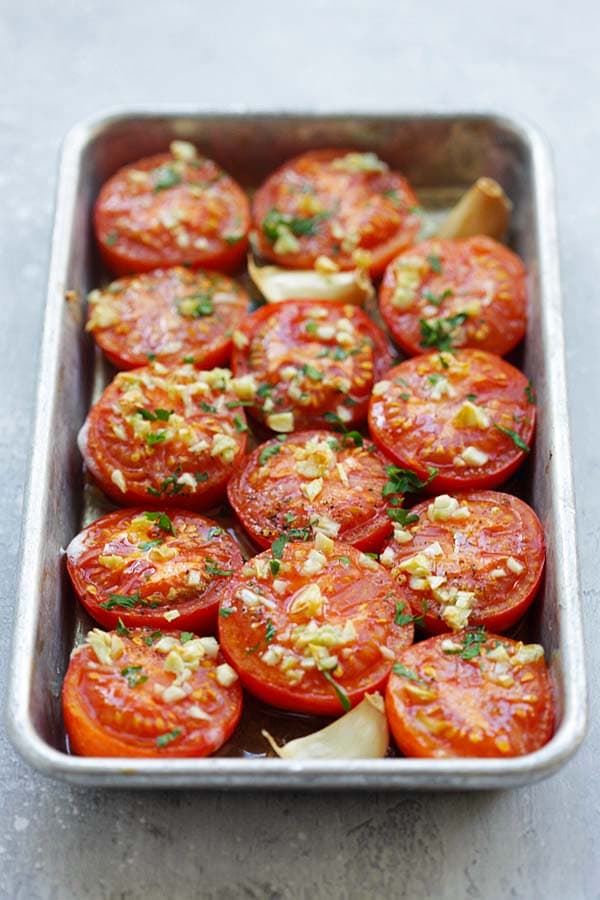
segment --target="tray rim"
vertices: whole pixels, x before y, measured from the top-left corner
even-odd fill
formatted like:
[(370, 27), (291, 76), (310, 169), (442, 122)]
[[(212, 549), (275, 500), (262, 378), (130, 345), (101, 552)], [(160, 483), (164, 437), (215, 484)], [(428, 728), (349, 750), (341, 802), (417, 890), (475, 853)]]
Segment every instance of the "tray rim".
[(544, 346), (553, 345), (553, 359), (546, 372), (550, 409), (568, 410), (561, 290), (558, 255), (554, 250), (558, 245), (554, 183), (550, 151), (538, 129), (522, 117), (493, 111), (379, 110), (274, 110), (237, 106), (227, 110), (199, 109), (192, 105), (141, 106), (137, 108), (114, 107), (78, 121), (65, 136), (59, 163), (47, 289), (47, 299), (39, 359), (32, 442), (20, 542), (18, 589), (6, 711), (9, 738), (20, 754), (39, 772), (74, 783), (109, 787), (288, 788), (298, 789), (353, 788), (472, 789), (517, 786), (548, 777), (574, 755), (586, 732), (587, 702), (569, 415), (553, 433), (553, 455), (549, 466), (562, 466), (554, 482), (562, 487), (554, 502), (562, 508), (555, 538), (559, 559), (577, 561), (568, 574), (558, 565), (559, 585), (567, 577), (569, 597), (558, 604), (564, 672), (562, 723), (548, 744), (533, 754), (505, 759), (415, 759), (288, 761), (279, 759), (211, 758), (203, 759), (133, 760), (72, 756), (52, 748), (37, 734), (28, 715), (32, 668), (19, 672), (14, 661), (33, 658), (38, 603), (36, 596), (44, 498), (45, 450), (48, 442), (60, 340), (60, 315), (70, 248), (63, 237), (74, 217), (77, 188), (76, 177), (81, 153), (96, 135), (113, 125), (131, 119), (205, 119), (229, 121), (278, 117), (289, 120), (412, 120), (488, 122), (509, 131), (530, 147), (536, 228), (542, 239), (539, 246), (540, 293), (544, 296)]

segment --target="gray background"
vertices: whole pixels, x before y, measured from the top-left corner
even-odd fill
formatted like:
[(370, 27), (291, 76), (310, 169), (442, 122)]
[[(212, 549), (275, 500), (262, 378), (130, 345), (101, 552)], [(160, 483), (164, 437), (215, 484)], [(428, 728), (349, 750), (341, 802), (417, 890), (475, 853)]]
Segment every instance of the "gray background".
[[(599, 141), (600, 8), (597, 3), (509, 0), (502, 3), (347, 0), (343, 3), (239, 2), (190, 2), (0, 0), (0, 449), (2, 457), (0, 544), (5, 563), (0, 570), (0, 674), (6, 675), (23, 485), (26, 474), (58, 150), (63, 133), (78, 119), (114, 105), (196, 104), (199, 109), (250, 109), (495, 110), (525, 115), (541, 127), (553, 146), (557, 172), (559, 217), (585, 623), (589, 635), (598, 622), (600, 416), (597, 401), (600, 372), (597, 332), (600, 325), (597, 162)], [(239, 794), (99, 792), (44, 781), (18, 759), (0, 732), (0, 896), (16, 900), (135, 900), (139, 898), (461, 898), (600, 898), (600, 894), (597, 694), (600, 650), (595, 639), (588, 640), (591, 728), (581, 751), (555, 778), (529, 789), (466, 795), (388, 794)]]

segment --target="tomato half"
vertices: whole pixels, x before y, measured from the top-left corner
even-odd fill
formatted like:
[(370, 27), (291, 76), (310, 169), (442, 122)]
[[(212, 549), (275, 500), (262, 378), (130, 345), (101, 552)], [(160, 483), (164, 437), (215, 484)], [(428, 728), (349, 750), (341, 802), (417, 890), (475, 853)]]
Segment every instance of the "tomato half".
[(105, 493), (120, 505), (206, 509), (223, 498), (227, 481), (245, 452), (247, 427), (243, 410), (239, 405), (240, 395), (246, 395), (246, 385), (242, 380), (231, 379), (228, 369), (198, 371), (191, 364), (169, 369), (154, 363), (147, 367), (119, 373), (92, 408), (80, 433), (79, 445), (87, 467)]
[(150, 629), (122, 630), (119, 634), (95, 629), (87, 634), (87, 643), (73, 651), (62, 689), (63, 714), (71, 750), (78, 755), (108, 757), (203, 757), (214, 753), (233, 733), (241, 715), (242, 691), (236, 673), (223, 661), (215, 638), (198, 638), (179, 632), (154, 632)]
[(258, 544), (266, 548), (284, 531), (301, 529), (310, 534), (312, 525), (325, 524), (336, 538), (363, 550), (378, 550), (392, 527), (386, 512), (388, 503), (382, 496), (382, 489), (388, 479), (385, 470), (386, 461), (369, 441), (363, 441), (358, 434), (353, 437), (361, 444), (356, 445), (353, 439), (324, 431), (310, 431), (292, 434), (284, 441), (275, 439), (262, 444), (250, 454), (228, 483), (228, 496), (231, 504), (246, 529)]
[(218, 605), (226, 589), (226, 581), (243, 560), (237, 544), (217, 523), (188, 511), (174, 510), (169, 513), (139, 509), (128, 509), (113, 512), (95, 521), (74, 538), (67, 549), (67, 568), (78, 597), (92, 617), (105, 627), (115, 628), (120, 620), (129, 628), (148, 626), (162, 628), (169, 622), (178, 628), (204, 633), (215, 630)]
[(396, 584), (386, 571), (369, 557), (347, 544), (332, 541), (321, 535), (315, 541), (284, 543), (285, 537), (273, 544), (271, 550), (255, 557), (233, 575), (229, 583), (229, 597), (221, 603), (219, 614), (219, 636), (224, 656), (238, 672), (245, 687), (263, 701), (287, 710), (327, 715), (339, 715), (361, 700), (365, 693), (380, 689), (387, 679), (394, 658), (413, 638), (413, 622), (402, 625), (395, 624)]
[(538, 645), (527, 645), (478, 630), (460, 632), (451, 638), (439, 636), (428, 639), (402, 651), (390, 677), (386, 692), (386, 712), (394, 739), (401, 751), (410, 757), (511, 757), (533, 752), (547, 743), (553, 732), (553, 710), (551, 681), (543, 656), (543, 648)]
[(288, 268), (312, 268), (319, 256), (325, 255), (335, 262), (340, 269), (353, 269), (359, 264), (378, 275), (395, 255), (415, 240), (420, 227), (420, 219), (415, 213), (418, 201), (406, 179), (392, 170), (373, 153), (358, 153), (343, 149), (322, 149), (308, 152), (289, 161), (271, 175), (255, 194), (253, 208), (257, 245), (262, 255)]
[(509, 478), (524, 460), (532, 441), (535, 425), (535, 406), (530, 385), (523, 374), (499, 357), (482, 351), (468, 349), (450, 353), (436, 353), (412, 358), (391, 369), (375, 387), (369, 410), (369, 425), (373, 438), (383, 451), (400, 465), (424, 478), (437, 471), (427, 490), (433, 493), (456, 490), (496, 487)]
[(113, 281), (106, 289), (92, 291), (88, 296), (89, 312), (86, 330), (92, 332), (96, 341), (107, 357), (117, 368), (128, 369), (146, 365), (150, 358), (166, 365), (175, 365), (191, 360), (198, 368), (211, 368), (228, 362), (231, 346), (231, 334), (248, 310), (248, 296), (236, 282), (221, 274), (176, 267)]
[(283, 432), (314, 427), (342, 426), (351, 427), (366, 418), (369, 397), (374, 381), (386, 371), (392, 359), (386, 336), (362, 310), (350, 305), (331, 303), (326, 306), (314, 301), (287, 301), (271, 306), (261, 307), (246, 319), (235, 336), (232, 363), (235, 375), (252, 374), (258, 385), (257, 404), (249, 410), (273, 430)]
[(428, 352), (436, 346), (446, 349), (453, 347), (473, 347), (503, 356), (515, 347), (525, 335), (527, 316), (526, 272), (522, 262), (513, 252), (490, 238), (481, 236), (458, 241), (446, 240), (430, 240), (412, 246), (394, 259), (387, 269), (380, 289), (379, 300), (380, 311), (396, 343), (406, 354), (413, 355)]
[(533, 601), (542, 577), (545, 557), (545, 546), (542, 526), (532, 509), (513, 495), (490, 491), (443, 495), (417, 505), (409, 511), (417, 520), (396, 531), (399, 540), (391, 538), (380, 559), (397, 581), (408, 613), (423, 617), (423, 627), (428, 634), (462, 629), (469, 625), (483, 626), (493, 632), (505, 631), (518, 621)]
[(250, 217), (249, 203), (241, 187), (213, 161), (198, 154), (192, 144), (176, 141), (171, 144), (169, 152), (142, 159), (121, 168), (103, 185), (96, 202), (94, 213), (94, 227), (102, 255), (109, 269), (120, 276), (175, 265), (189, 265), (229, 272), (239, 266), (246, 255)]

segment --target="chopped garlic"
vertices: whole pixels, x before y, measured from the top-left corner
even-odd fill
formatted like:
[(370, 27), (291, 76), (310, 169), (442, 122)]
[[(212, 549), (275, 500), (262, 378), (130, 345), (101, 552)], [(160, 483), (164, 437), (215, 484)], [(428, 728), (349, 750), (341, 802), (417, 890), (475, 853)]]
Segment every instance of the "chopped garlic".
[(170, 143), (169, 148), (171, 154), (178, 160), (184, 162), (190, 162), (197, 159), (198, 154), (195, 146), (189, 142), (181, 140), (175, 140)]
[(537, 662), (544, 659), (544, 648), (538, 644), (520, 644), (512, 658), (512, 663), (518, 665), (525, 665), (525, 664)]
[(490, 424), (490, 419), (487, 413), (480, 407), (469, 400), (465, 400), (462, 405), (453, 418), (453, 423), (456, 427), (461, 428), (475, 427), (481, 429), (487, 429)]
[(484, 452), (469, 444), (462, 452), (458, 458), (464, 464), (474, 467), (480, 467), (486, 464), (490, 457)]
[(325, 514), (317, 516), (310, 523), (314, 534), (322, 533), (327, 537), (335, 538), (339, 532), (341, 527), (340, 523), (336, 522)]
[(374, 152), (367, 152), (361, 153), (355, 152), (351, 152), (342, 157), (335, 158), (331, 163), (331, 168), (335, 170), (350, 173), (378, 173), (387, 172), (389, 168), (387, 164), (380, 159)]
[(164, 613), (164, 618), (169, 622), (173, 621), (178, 618), (179, 618), (181, 614), (179, 610), (174, 609), (168, 611)]
[(294, 416), (292, 412), (273, 413), (266, 417), (266, 422), (269, 428), (275, 431), (283, 433), (288, 433), (294, 431)]
[(315, 536), (315, 546), (318, 551), (326, 555), (330, 555), (334, 550), (334, 542), (322, 532), (317, 532)]
[(302, 613), (311, 616), (321, 615), (324, 598), (318, 585), (316, 584), (309, 584), (298, 591), (290, 607), (290, 612), (294, 614)]
[(229, 687), (238, 680), (238, 676), (235, 670), (227, 663), (223, 663), (216, 668), (216, 679), (219, 684), (224, 687)]
[(379, 560), (382, 565), (389, 568), (393, 566), (395, 559), (395, 554), (392, 547), (388, 546), (384, 552), (380, 556)]
[(312, 501), (321, 493), (323, 486), (323, 478), (318, 478), (301, 485), (301, 491), (308, 500)]
[(323, 570), (327, 562), (325, 555), (317, 550), (312, 548), (309, 552), (308, 556), (301, 568), (301, 574), (305, 576), (311, 576), (317, 574)]
[(376, 383), (373, 388), (372, 393), (373, 397), (378, 397), (383, 395), (391, 388), (392, 382), (388, 380), (383, 380)]
[(111, 480), (124, 494), (127, 490), (127, 487), (124, 475), (120, 469), (114, 469), (111, 474)]
[(244, 349), (249, 343), (249, 338), (242, 332), (238, 330), (235, 330), (232, 335), (232, 341), (236, 348), (240, 349)]
[(506, 562), (507, 567), (512, 573), (517, 575), (521, 574), (524, 569), (524, 565), (514, 558), (515, 557), (510, 556)]

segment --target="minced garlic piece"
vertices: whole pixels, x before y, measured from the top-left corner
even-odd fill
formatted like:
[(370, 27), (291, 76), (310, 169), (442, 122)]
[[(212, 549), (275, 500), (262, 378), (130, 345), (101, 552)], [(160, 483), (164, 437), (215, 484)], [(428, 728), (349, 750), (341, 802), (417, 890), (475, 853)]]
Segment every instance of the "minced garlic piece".
[(234, 669), (228, 663), (223, 663), (216, 667), (216, 679), (219, 684), (224, 687), (229, 687), (238, 680), (238, 676)]
[(238, 330), (235, 330), (232, 335), (232, 339), (233, 343), (237, 349), (244, 349), (249, 343), (249, 338), (242, 332)]
[(124, 475), (120, 469), (114, 469), (111, 474), (111, 480), (124, 494), (127, 490), (127, 487)]
[(514, 558), (515, 557), (509, 556), (506, 562), (507, 567), (512, 573), (517, 575), (521, 574), (524, 569), (524, 565)]
[(294, 416), (292, 412), (284, 412), (282, 413), (274, 413), (267, 416), (266, 420), (268, 427), (275, 431), (283, 433), (288, 433), (294, 431)]
[(489, 455), (475, 447), (470, 445), (463, 449), (462, 453), (454, 460), (455, 464), (459, 464), (455, 461), (460, 460), (464, 466), (480, 467), (486, 464), (489, 459)]
[(312, 501), (321, 493), (323, 486), (323, 478), (318, 478), (301, 485), (301, 491), (308, 500)]
[(302, 613), (311, 616), (320, 615), (322, 608), (324, 599), (318, 584), (309, 584), (298, 591), (295, 598), (290, 607), (290, 613), (295, 614)]
[(480, 407), (469, 400), (465, 400), (462, 405), (453, 418), (453, 424), (458, 428), (474, 427), (485, 429), (489, 427), (490, 423), (490, 419), (487, 413)]
[(179, 140), (175, 140), (170, 143), (169, 148), (171, 154), (178, 160), (184, 162), (190, 162), (198, 158), (198, 156), (196, 147), (190, 142)]
[(335, 158), (331, 163), (331, 167), (335, 170), (351, 173), (380, 173), (388, 171), (388, 165), (380, 159), (375, 153), (371, 152), (357, 153), (359, 152), (351, 152), (342, 157)]

